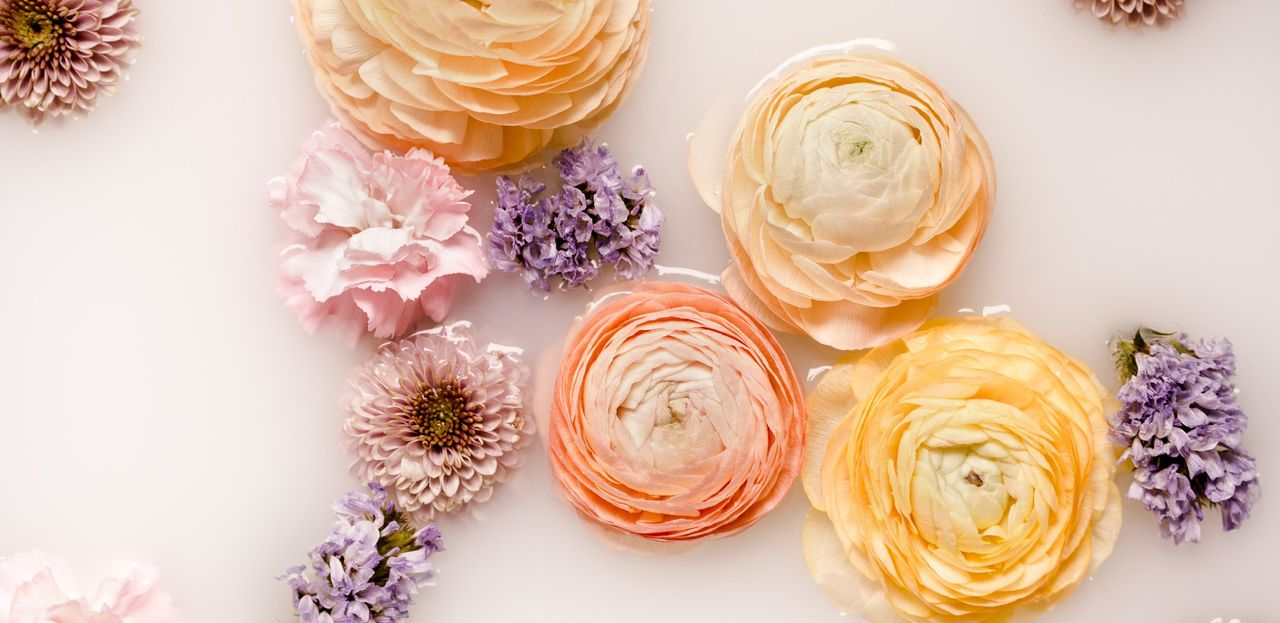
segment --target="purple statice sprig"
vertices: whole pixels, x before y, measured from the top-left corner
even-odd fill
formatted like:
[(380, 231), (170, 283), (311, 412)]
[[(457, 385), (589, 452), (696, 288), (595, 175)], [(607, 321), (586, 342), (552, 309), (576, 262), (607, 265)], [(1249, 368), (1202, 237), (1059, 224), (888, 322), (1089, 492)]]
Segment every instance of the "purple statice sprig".
[(419, 588), (434, 581), (436, 571), (429, 558), (444, 547), (441, 534), (434, 524), (415, 530), (390, 500), (381, 486), (370, 483), (368, 492), (348, 492), (332, 506), (338, 516), (325, 540), (309, 553), (309, 565), (291, 567), (283, 578), (291, 588), (293, 607), (300, 623), (396, 623), (404, 618)]
[(1130, 459), (1135, 473), (1128, 495), (1157, 515), (1162, 535), (1177, 543), (1198, 541), (1205, 507), (1218, 507), (1224, 530), (1236, 530), (1247, 517), (1261, 493), (1255, 460), (1240, 444), (1248, 420), (1238, 404), (1233, 379), (1237, 363), (1229, 340), (1189, 341), (1186, 335), (1139, 328), (1131, 338), (1116, 342), (1114, 351), (1123, 384), (1118, 393), (1122, 408), (1111, 417), (1112, 440), (1126, 448), (1121, 460)]
[(559, 174), (559, 188), (548, 194), (546, 185), (527, 174), (517, 179), (498, 177), (494, 224), (488, 236), (489, 254), (493, 267), (505, 272), (521, 272), (533, 293), (548, 294), (553, 284), (562, 290), (585, 286), (598, 276), (603, 266), (612, 265), (615, 279), (640, 279), (652, 266), (660, 245), (660, 229), (665, 217), (652, 201), (654, 190), (643, 168), (637, 167), (630, 176), (621, 176), (617, 162), (606, 146), (586, 139), (579, 146), (561, 151), (552, 161)]

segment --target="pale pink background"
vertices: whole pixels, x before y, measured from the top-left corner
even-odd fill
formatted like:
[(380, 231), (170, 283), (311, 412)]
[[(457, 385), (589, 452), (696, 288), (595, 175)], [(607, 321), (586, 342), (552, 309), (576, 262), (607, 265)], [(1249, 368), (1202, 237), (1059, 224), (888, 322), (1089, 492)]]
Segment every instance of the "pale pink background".
[[(326, 533), (330, 500), (355, 484), (340, 446), (340, 401), (349, 372), (375, 344), (305, 336), (275, 297), (275, 253), (284, 229), (265, 205), (265, 181), (285, 170), (305, 136), (326, 118), (283, 0), (138, 0), (146, 45), (128, 83), (90, 118), (33, 131), (15, 114), (0, 118), (0, 553), (35, 547), (63, 552), (89, 571), (123, 557), (150, 558), (160, 565), (177, 600), (193, 623), (288, 621), (285, 590), (274, 578)], [(999, 176), (998, 212), (970, 270), (943, 297), (942, 310), (1008, 304), (1016, 317), (1114, 382), (1104, 340), (1139, 321), (1232, 337), (1238, 345), (1242, 405), (1255, 418), (1246, 438), (1267, 477), (1280, 459), (1280, 384), (1275, 383), (1280, 245), (1280, 38), (1280, 4), (1270, 0), (1187, 0), (1185, 20), (1163, 30), (1108, 29), (1064, 0), (1019, 1), (829, 0), (655, 0), (650, 62), (630, 101), (603, 132), (623, 162), (647, 164), (669, 217), (661, 263), (717, 271), (727, 261), (715, 215), (701, 206), (685, 173), (686, 135), (717, 97), (745, 92), (765, 71), (807, 46), (859, 37), (887, 38), (966, 105), (992, 144)], [(600, 544), (553, 493), (545, 455), (536, 447), (524, 468), (476, 518), (448, 518), (440, 586), (424, 594), (410, 621), (844, 621), (807, 575), (798, 540), (806, 503), (798, 486), (778, 510), (747, 533), (673, 557), (636, 558)], [(1043, 621), (1158, 621), (1204, 623), (1222, 615), (1259, 623), (1280, 619), (1273, 570), (1280, 553), (1278, 492), (1269, 481), (1253, 519), (1239, 533), (1223, 535), (1212, 518), (1201, 545), (1175, 547), (1158, 539), (1153, 518), (1129, 502), (1120, 546), (1096, 577)], [(479, 334), (540, 353), (557, 339), (587, 298), (583, 294), (531, 300), (513, 276), (498, 276), (461, 294), (454, 318), (474, 320)], [(787, 341), (800, 373), (832, 356), (797, 339)], [(476, 223), (487, 229), (489, 209), (482, 206)]]

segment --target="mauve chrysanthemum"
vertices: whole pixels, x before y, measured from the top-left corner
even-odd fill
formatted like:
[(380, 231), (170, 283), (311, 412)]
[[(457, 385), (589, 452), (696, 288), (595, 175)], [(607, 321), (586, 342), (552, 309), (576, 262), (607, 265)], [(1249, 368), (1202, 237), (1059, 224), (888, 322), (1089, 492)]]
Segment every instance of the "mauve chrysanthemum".
[(422, 522), (431, 519), (436, 512), (453, 512), (491, 497), (494, 485), (503, 480), (518, 461), (517, 451), (533, 434), (533, 420), (525, 415), (522, 387), (529, 373), (514, 350), (493, 345), (482, 347), (471, 339), (468, 323), (455, 323), (384, 344), (355, 376), (353, 394), (347, 405), (349, 416), (345, 428), (357, 457), (353, 468), (360, 478), (382, 485), (398, 506)]
[(1124, 22), (1131, 26), (1160, 24), (1177, 18), (1184, 0), (1075, 0), (1075, 7), (1080, 8), (1089, 8), (1094, 15), (1104, 21), (1113, 24)]
[(76, 112), (87, 113), (93, 109), (99, 96), (111, 95), (120, 80), (123, 72), (132, 61), (141, 41), (133, 21), (139, 10), (133, 8), (132, 0), (0, 0), (0, 104), (24, 109), (34, 123), (41, 123), (48, 116), (61, 116)]

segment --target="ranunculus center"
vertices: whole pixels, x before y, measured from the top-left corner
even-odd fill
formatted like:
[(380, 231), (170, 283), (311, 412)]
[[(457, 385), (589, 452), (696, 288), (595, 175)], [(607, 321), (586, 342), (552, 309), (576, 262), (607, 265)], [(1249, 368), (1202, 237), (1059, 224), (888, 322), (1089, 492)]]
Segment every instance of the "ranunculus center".
[[(936, 537), (943, 533), (958, 534), (969, 534), (978, 539), (989, 529), (1001, 523), (1009, 509), (1012, 499), (1009, 493), (1004, 466), (998, 461), (1000, 454), (992, 444), (966, 445), (949, 445), (930, 443), (919, 450), (915, 470), (917, 480), (912, 487), (918, 508), (946, 509), (945, 513), (931, 513), (931, 532), (940, 527), (939, 519), (952, 526), (932, 535)], [(953, 440), (955, 436), (952, 431), (944, 431), (943, 438)]]
[(424, 444), (434, 449), (458, 448), (466, 445), (481, 420), (471, 400), (471, 393), (452, 381), (443, 384), (423, 387), (410, 403), (407, 410), (410, 428), (416, 433)]
[(16, 10), (10, 14), (7, 24), (20, 46), (29, 49), (42, 47), (54, 40), (57, 33), (57, 27), (53, 19), (45, 13), (31, 8)]
[(617, 411), (619, 433), (626, 435), (646, 460), (659, 469), (681, 470), (700, 463), (724, 450), (724, 445), (715, 424), (724, 421), (722, 398), (716, 394), (712, 371), (704, 365), (682, 364), (658, 367), (649, 371), (649, 379), (633, 384)]
[(842, 167), (848, 168), (856, 164), (865, 164), (878, 167), (882, 165), (870, 157), (877, 147), (877, 142), (858, 126), (852, 126), (834, 135), (836, 155)]

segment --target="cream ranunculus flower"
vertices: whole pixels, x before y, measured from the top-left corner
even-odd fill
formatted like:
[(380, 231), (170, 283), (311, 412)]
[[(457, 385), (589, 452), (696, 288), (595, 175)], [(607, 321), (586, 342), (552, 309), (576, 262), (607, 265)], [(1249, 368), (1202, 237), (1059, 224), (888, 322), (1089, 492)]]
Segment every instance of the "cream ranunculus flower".
[(404, 151), (415, 147), (427, 149), (457, 169), (475, 171), (511, 166), (546, 148), (562, 148), (578, 143), (582, 133), (604, 121), (618, 107), (643, 64), (646, 52), (649, 17), (649, 0), (294, 0), (298, 29), (316, 73), (317, 83), (346, 126), (372, 145)]
[(756, 95), (738, 125), (728, 151), (721, 195), (708, 197), (719, 212), (734, 264), (724, 275), (725, 286), (735, 298), (775, 328), (802, 331), (823, 344), (842, 349), (859, 349), (880, 345), (920, 325), (934, 306), (936, 293), (960, 274), (982, 237), (995, 198), (994, 168), (987, 146), (967, 113), (919, 70), (880, 52), (857, 51), (809, 60), (771, 82)]
[(1120, 495), (1114, 479), (1116, 453), (1107, 440), (1109, 396), (1088, 368), (1044, 343), (1012, 320), (944, 318), (902, 339), (872, 350), (855, 363), (843, 362), (829, 370), (809, 398), (810, 436), (803, 472), (803, 485), (814, 507), (805, 525), (804, 550), (813, 576), (842, 609), (861, 614), (874, 623), (893, 621), (967, 623), (1008, 621), (1018, 611), (1038, 612), (1066, 596), (1111, 553), (1120, 527)]

